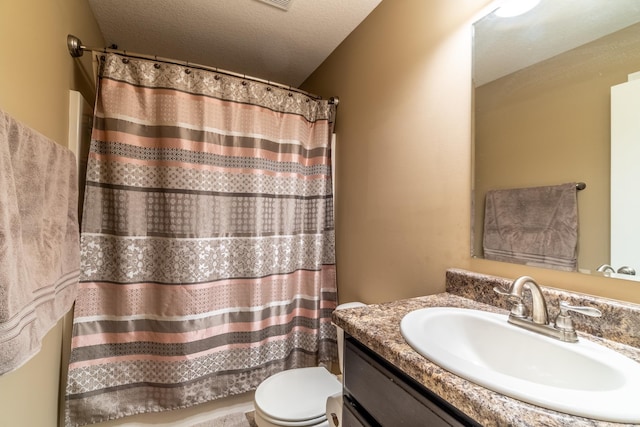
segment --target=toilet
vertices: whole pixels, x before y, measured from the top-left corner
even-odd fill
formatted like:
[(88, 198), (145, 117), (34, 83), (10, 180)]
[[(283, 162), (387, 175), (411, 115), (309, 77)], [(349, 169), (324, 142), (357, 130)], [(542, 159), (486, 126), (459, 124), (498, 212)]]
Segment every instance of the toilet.
[[(256, 390), (254, 399), (255, 413), (255, 421), (258, 427), (330, 427), (337, 425), (333, 419), (327, 419), (327, 411), (328, 399), (336, 399), (342, 394), (342, 383), (336, 376), (323, 367), (309, 367), (286, 370), (271, 376), (262, 382)], [(343, 357), (344, 333), (341, 328), (337, 328), (337, 338), (339, 365), (341, 373), (343, 368)], [(335, 310), (365, 306), (360, 301), (338, 305)]]

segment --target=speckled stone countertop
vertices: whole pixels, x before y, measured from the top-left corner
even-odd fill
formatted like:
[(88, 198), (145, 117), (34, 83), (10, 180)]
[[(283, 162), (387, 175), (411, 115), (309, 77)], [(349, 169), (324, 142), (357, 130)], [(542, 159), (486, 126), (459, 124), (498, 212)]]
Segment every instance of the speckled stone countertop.
[[(445, 293), (337, 311), (333, 315), (333, 322), (375, 352), (476, 421), (484, 426), (529, 426), (534, 427), (595, 426), (601, 427), (626, 425), (582, 418), (546, 409), (511, 398), (484, 388), (455, 375), (433, 363), (413, 350), (402, 337), (399, 326), (402, 317), (411, 311), (427, 307), (462, 307), (507, 314), (507, 303), (491, 290), (497, 285), (507, 288), (512, 280), (469, 272), (464, 270), (450, 269), (447, 273)], [(590, 339), (615, 350), (635, 360), (640, 362), (640, 306), (542, 287), (548, 303), (551, 319), (557, 312), (557, 300), (562, 299), (574, 304), (595, 306), (604, 312), (598, 323), (592, 320), (579, 323), (578, 316), (573, 317), (581, 339)]]

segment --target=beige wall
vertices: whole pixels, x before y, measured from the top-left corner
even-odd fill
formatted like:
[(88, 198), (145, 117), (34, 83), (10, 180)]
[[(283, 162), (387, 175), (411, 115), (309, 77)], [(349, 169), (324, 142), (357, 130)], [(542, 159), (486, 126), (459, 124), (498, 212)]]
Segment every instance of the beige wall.
[(470, 118), (471, 44), (468, 24), (477, 11), (491, 2), (487, 0), (474, 0), (453, 3), (448, 0), (385, 0), (303, 85), (305, 89), (324, 96), (340, 96), (336, 129), (338, 135), (337, 162), (337, 249), (339, 297), (341, 301), (355, 300), (379, 302), (443, 291), (446, 268), (457, 267), (513, 278), (526, 274), (531, 275), (543, 284), (640, 303), (640, 284), (631, 282), (474, 259), (470, 258), (471, 127)]
[(340, 99), (336, 128), (338, 137), (337, 160), (337, 245), (339, 296), (341, 301), (353, 300), (380, 302), (443, 291), (445, 269), (452, 266), (465, 267), (469, 266), (470, 178), (470, 87), (471, 52), (469, 23), (476, 13), (488, 0), (453, 2), (446, 0), (385, 0), (349, 37), (304, 84), (305, 89), (326, 96), (338, 95)]
[[(66, 46), (66, 37), (69, 32), (78, 35), (88, 45), (104, 45), (86, 0), (1, 0), (0, 8), (0, 108), (19, 120), (63, 145), (67, 146), (68, 118), (68, 89), (80, 90), (87, 99), (93, 99), (93, 93), (76, 63), (68, 54)], [(14, 372), (0, 377), (0, 424), (4, 426), (30, 426), (37, 427), (56, 426), (58, 419), (58, 396), (63, 325), (61, 321), (46, 337), (41, 351), (23, 367)]]

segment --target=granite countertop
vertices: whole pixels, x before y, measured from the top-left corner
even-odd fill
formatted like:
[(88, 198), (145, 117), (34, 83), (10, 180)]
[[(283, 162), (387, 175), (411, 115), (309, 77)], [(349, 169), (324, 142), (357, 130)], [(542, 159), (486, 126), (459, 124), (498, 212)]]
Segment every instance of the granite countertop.
[[(469, 308), (507, 314), (504, 309), (451, 293), (439, 294), (356, 308), (334, 311), (333, 320), (336, 325), (433, 392), (446, 400), (470, 417), (484, 426), (539, 426), (558, 427), (570, 425), (575, 426), (620, 426), (625, 424), (605, 422), (578, 417), (546, 409), (511, 398), (484, 388), (455, 375), (433, 363), (413, 350), (406, 342), (400, 332), (400, 322), (403, 316), (414, 310), (429, 307), (454, 307)], [(640, 362), (640, 349), (621, 343), (585, 334), (579, 332), (581, 339), (590, 339), (618, 351)]]

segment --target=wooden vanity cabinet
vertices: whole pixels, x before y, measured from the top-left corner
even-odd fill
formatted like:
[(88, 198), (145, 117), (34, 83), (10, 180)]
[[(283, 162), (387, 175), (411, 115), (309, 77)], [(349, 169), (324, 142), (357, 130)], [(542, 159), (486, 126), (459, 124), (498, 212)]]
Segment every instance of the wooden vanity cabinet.
[(464, 426), (480, 426), (480, 425), (392, 365), (351, 336), (345, 334), (344, 373), (343, 427), (381, 427)]

